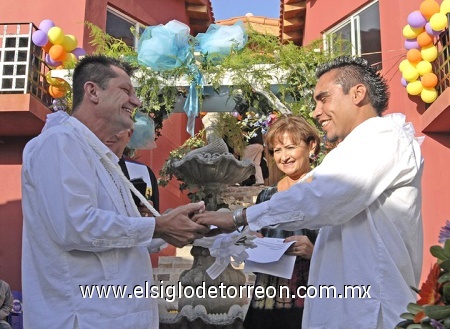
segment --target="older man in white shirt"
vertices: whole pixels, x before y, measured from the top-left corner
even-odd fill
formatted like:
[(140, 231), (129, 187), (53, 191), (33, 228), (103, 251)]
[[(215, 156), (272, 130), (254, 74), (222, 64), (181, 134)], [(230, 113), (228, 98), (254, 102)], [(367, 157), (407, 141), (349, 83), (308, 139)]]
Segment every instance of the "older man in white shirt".
[(322, 66), (316, 71), (319, 79), (314, 94), (316, 105), (313, 115), (322, 126), (328, 140), (339, 140), (340, 144), (325, 157), (324, 161), (303, 179), (288, 190), (274, 195), (269, 201), (236, 212), (232, 215), (208, 212), (193, 217), (199, 223), (216, 225), (223, 230), (232, 230), (247, 223), (253, 231), (271, 225), (278, 224), (285, 229), (320, 229), (312, 258), (309, 279), (311, 297), (307, 297), (302, 328), (314, 329), (323, 328), (394, 328), (409, 302), (415, 301), (415, 294), (410, 287), (418, 285), (421, 273), (423, 237), (421, 211), (421, 181), (423, 160), (412, 126), (404, 123), (404, 116), (400, 114), (381, 117), (382, 112), (387, 108), (389, 94), (384, 80), (361, 58), (340, 57)]
[(141, 216), (132, 199), (129, 182), (121, 172), (117, 157), (103, 142), (123, 129), (130, 129), (133, 125), (132, 111), (141, 104), (136, 96), (130, 79), (133, 69), (126, 63), (102, 56), (87, 56), (78, 63), (73, 76), (73, 116), (61, 112), (50, 115), (41, 135), (29, 142), (24, 150), (22, 179), (23, 187), (23, 211), (24, 215), (23, 234), (22, 283), (25, 328), (42, 329), (130, 328), (137, 329), (158, 328), (158, 313), (156, 299), (142, 294), (152, 285), (152, 270), (148, 249), (158, 237), (176, 246), (183, 246), (204, 235), (209, 229), (190, 220), (193, 213), (205, 210), (202, 202), (183, 206), (157, 218)]

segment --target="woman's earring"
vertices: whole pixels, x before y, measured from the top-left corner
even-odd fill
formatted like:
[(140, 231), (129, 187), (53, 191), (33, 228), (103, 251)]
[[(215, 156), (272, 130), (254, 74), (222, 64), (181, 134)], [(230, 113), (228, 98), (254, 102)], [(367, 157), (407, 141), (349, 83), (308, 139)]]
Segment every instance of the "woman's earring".
[(313, 162), (317, 161), (317, 155), (315, 153), (311, 152), (309, 155), (309, 159)]

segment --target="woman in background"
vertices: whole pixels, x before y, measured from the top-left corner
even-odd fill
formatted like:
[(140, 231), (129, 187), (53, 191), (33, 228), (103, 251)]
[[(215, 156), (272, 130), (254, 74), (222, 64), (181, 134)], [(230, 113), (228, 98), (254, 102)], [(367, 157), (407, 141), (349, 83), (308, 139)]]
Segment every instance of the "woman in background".
[[(269, 152), (273, 157), (277, 166), (286, 176), (280, 180), (276, 186), (269, 187), (261, 191), (257, 199), (257, 203), (268, 200), (275, 192), (285, 190), (303, 178), (311, 169), (311, 164), (316, 158), (320, 150), (320, 139), (316, 129), (307, 122), (302, 116), (281, 116), (270, 128), (265, 139)], [(296, 241), (286, 252), (287, 255), (297, 256), (291, 280), (262, 273), (257, 273), (255, 285), (265, 287), (272, 286), (279, 295), (280, 286), (288, 286), (291, 294), (296, 294), (298, 286), (307, 286), (310, 261), (317, 232), (305, 229), (294, 231), (286, 231), (275, 228), (264, 228), (259, 232), (263, 237), (284, 238), (286, 242), (291, 241)], [(304, 299), (299, 297), (283, 296), (257, 298), (253, 294), (244, 323), (244, 329), (301, 328), (304, 303)]]

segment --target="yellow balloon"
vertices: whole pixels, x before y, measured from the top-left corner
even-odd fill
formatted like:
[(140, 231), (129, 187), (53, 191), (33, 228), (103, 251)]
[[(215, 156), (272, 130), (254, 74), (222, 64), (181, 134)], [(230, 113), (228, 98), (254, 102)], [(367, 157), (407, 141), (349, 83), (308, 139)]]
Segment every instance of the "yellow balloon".
[(432, 62), (433, 61), (437, 58), (438, 54), (438, 50), (437, 49), (434, 45), (430, 45), (430, 46), (423, 47), (421, 50), (422, 59), (426, 61)]
[(47, 82), (51, 85), (56, 84), (57, 82), (56, 78), (53, 78), (51, 75), (51, 70), (47, 72), (45, 76)]
[(75, 55), (71, 53), (67, 53), (64, 60), (63, 61), (64, 64), (72, 62), (73, 63), (77, 63), (78, 59), (77, 59), (76, 55)]
[(65, 36), (62, 45), (66, 51), (66, 52), (70, 53), (72, 51), (76, 48), (77, 48), (78, 44), (77, 38), (75, 36), (68, 34), (66, 35)]
[(447, 17), (445, 14), (441, 13), (436, 13), (431, 17), (429, 22), (432, 29), (436, 31), (438, 31), (442, 30), (447, 27), (448, 24)]
[(422, 83), (418, 80), (414, 80), (416, 81), (409, 82), (406, 87), (406, 89), (409, 95), (413, 95), (413, 96), (421, 94), (423, 87)]
[(420, 76), (422, 76), (427, 73), (431, 73), (432, 71), (432, 66), (430, 62), (428, 61), (420, 61), (416, 66), (416, 68)]
[(438, 95), (436, 89), (432, 88), (423, 88), (423, 89), (420, 94), (421, 95), (421, 99), (426, 103), (431, 103), (435, 101)]
[(59, 27), (54, 26), (47, 31), (49, 41), (54, 45), (58, 44), (62, 44), (64, 40), (65, 36), (63, 30)]
[(445, 14), (449, 13), (450, 11), (450, 0), (445, 0), (441, 3), (440, 8), (440, 13)]
[(402, 75), (405, 80), (409, 82), (413, 81), (418, 79), (419, 75), (419, 74), (416, 68), (412, 67), (409, 67), (405, 69)]
[(415, 28), (411, 27), (408, 23), (403, 29), (403, 36), (408, 39), (415, 39), (420, 33), (424, 31), (424, 27)]
[(404, 59), (399, 65), (399, 70), (400, 72), (404, 72), (405, 69), (408, 68), (412, 67), (413, 68), (416, 66), (410, 62), (406, 59)]

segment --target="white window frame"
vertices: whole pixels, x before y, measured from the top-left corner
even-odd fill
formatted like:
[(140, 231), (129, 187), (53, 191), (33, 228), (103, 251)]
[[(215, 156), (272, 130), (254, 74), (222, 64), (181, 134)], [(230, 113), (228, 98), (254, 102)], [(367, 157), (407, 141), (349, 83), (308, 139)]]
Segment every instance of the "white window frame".
[(346, 25), (350, 23), (351, 35), (352, 52), (351, 56), (361, 56), (361, 40), (360, 17), (360, 13), (366, 10), (377, 3), (379, 3), (379, 0), (375, 0), (358, 11), (351, 15), (346, 19), (332, 28), (323, 33), (323, 39), (324, 49), (332, 52), (333, 50), (328, 43), (330, 36), (335, 33)]
[[(8, 30), (8, 24), (2, 24), (3, 31), (0, 37), (0, 93), (11, 92), (16, 92), (27, 93), (29, 83), (28, 76), (30, 68), (29, 66), (31, 51), (31, 39), (32, 23), (29, 23), (28, 28), (23, 24), (18, 23), (15, 27), (16, 31), (14, 32), (14, 24), (9, 25), (12, 29)], [(15, 57), (11, 60), (6, 60), (6, 53), (13, 53)], [(4, 70), (6, 66), (12, 68), (12, 72), (9, 74), (5, 74)], [(19, 61), (19, 52), (26, 57), (23, 60)], [(21, 39), (26, 41), (26, 45), (19, 45)], [(24, 68), (23, 74), (19, 74), (18, 69), (20, 68)], [(11, 86), (5, 87), (7, 81), (11, 81)], [(9, 42), (13, 41), (14, 45), (5, 45)], [(21, 28), (26, 31), (22, 33)], [(19, 86), (19, 80), (21, 86)]]

